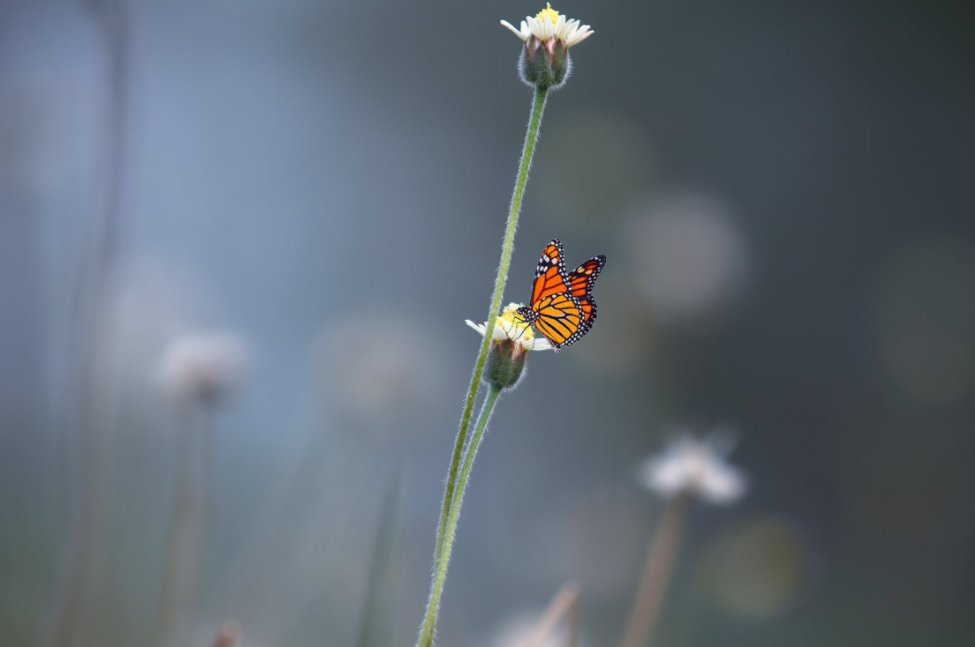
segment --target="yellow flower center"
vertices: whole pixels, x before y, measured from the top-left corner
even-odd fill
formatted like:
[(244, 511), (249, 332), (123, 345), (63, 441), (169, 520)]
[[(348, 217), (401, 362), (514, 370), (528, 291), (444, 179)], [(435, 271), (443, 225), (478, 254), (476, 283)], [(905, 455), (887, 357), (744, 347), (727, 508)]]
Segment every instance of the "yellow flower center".
[(550, 3), (545, 3), (547, 4), (546, 8), (542, 10), (536, 15), (536, 19), (540, 20), (543, 16), (548, 18), (551, 22), (552, 26), (556, 24), (560, 15), (556, 10), (552, 9)]
[(508, 334), (509, 338), (518, 338), (526, 341), (530, 341), (534, 339), (534, 333), (532, 329), (516, 312), (519, 306), (516, 304), (511, 304), (504, 309), (499, 317), (498, 321), (501, 326)]

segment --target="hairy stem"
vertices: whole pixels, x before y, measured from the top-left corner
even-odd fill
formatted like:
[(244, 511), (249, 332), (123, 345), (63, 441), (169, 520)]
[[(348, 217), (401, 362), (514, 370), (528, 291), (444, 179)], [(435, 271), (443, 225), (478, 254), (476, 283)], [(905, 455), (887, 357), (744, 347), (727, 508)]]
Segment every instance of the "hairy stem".
[(488, 392), (477, 421), (476, 427), (469, 446), (464, 455), (463, 462), (457, 481), (457, 491), (451, 503), (444, 530), (441, 551), (436, 561), (430, 595), (419, 638), (418, 647), (432, 647), (434, 639), (440, 603), (449, 562), (451, 555), (464, 494), (468, 484), (473, 463), (501, 391), (498, 387), (492, 386)]
[(548, 90), (540, 87), (534, 93), (530, 117), (509, 209), (500, 262), (488, 313), (486, 332), (477, 357), (467, 395), (458, 433), (456, 437), (441, 509), (435, 552), (435, 564), (440, 557), (447, 518), (455, 491), (457, 474), (465, 447), (475, 404), (495, 325), (507, 280), (513, 250), (514, 240), (526, 185), (539, 133)]

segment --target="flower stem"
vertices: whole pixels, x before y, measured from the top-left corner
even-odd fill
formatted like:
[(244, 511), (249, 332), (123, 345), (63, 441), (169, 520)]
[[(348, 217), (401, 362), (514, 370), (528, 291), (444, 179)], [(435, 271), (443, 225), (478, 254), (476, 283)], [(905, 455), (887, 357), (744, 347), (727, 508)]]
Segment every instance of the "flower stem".
[(650, 544), (640, 585), (622, 643), (622, 647), (646, 647), (654, 629), (668, 589), (671, 573), (677, 558), (685, 521), (687, 508), (690, 502), (688, 495), (678, 495), (667, 504)]
[(78, 359), (81, 376), (77, 437), (77, 474), (72, 474), (69, 489), (69, 518), (62, 577), (46, 642), (53, 647), (70, 647), (84, 642), (96, 589), (104, 520), (110, 505), (110, 493), (104, 490), (106, 451), (104, 439), (108, 404), (106, 390), (113, 378), (114, 322), (106, 306), (116, 274), (119, 234), (122, 217), (120, 206), (126, 147), (129, 32), (123, 3), (117, 0), (88, 0), (105, 48), (106, 90), (98, 163), (104, 167), (103, 185), (95, 208), (93, 242), (87, 263), (80, 275), (76, 321), (72, 321), (72, 346), (80, 349)]
[(507, 280), (513, 248), (514, 238), (520, 214), (523, 197), (539, 133), (548, 91), (545, 87), (535, 89), (530, 117), (509, 209), (500, 263), (488, 312), (486, 331), (476, 361), (454, 447), (442, 504), (435, 549), (435, 567), (441, 553), (447, 518), (454, 495), (457, 475), (467, 438), (479, 388)]
[(463, 464), (458, 477), (456, 494), (452, 499), (443, 534), (441, 550), (436, 559), (430, 595), (421, 628), (418, 647), (432, 647), (434, 639), (441, 597), (454, 541), (464, 494), (468, 484), (473, 463), (496, 404), (501, 392), (500, 388), (492, 386), (489, 390), (482, 406), (470, 444), (464, 455)]
[(556, 594), (531, 631), (522, 647), (539, 647), (550, 644), (555, 640), (557, 635), (556, 630), (560, 622), (564, 620), (566, 631), (563, 644), (567, 647), (575, 647), (578, 643), (578, 636), (580, 609), (580, 588), (574, 584), (565, 584)]
[[(168, 530), (163, 584), (156, 626), (156, 644), (160, 647), (170, 647), (178, 643), (177, 636), (180, 623), (197, 602), (202, 565), (205, 561), (205, 547), (211, 501), (210, 488), (213, 466), (213, 426), (212, 411), (200, 410), (185, 414), (180, 435), (180, 453), (177, 459), (174, 499)], [(198, 424), (193, 424), (194, 417)]]

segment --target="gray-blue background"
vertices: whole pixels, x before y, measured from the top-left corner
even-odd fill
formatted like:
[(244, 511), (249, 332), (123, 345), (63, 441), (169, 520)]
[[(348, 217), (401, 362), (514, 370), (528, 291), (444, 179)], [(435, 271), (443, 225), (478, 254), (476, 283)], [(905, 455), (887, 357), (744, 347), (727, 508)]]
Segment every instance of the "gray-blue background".
[[(678, 425), (734, 424), (741, 443), (731, 459), (750, 474), (751, 493), (734, 509), (696, 508), (661, 628), (659, 645), (963, 645), (972, 641), (975, 336), (973, 8), (965, 2), (574, 2), (555, 7), (594, 26), (596, 35), (573, 51), (575, 75), (549, 102), (505, 301), (525, 300), (538, 251), (551, 236), (562, 238), (570, 264), (599, 252), (610, 258), (596, 290), (600, 319), (586, 339), (563, 353), (532, 355), (524, 385), (503, 399), (474, 471), (442, 611), (442, 645), (490, 645), (513, 618), (538, 612), (566, 580), (581, 585), (586, 644), (611, 645), (620, 635), (659, 503), (633, 480), (636, 467)], [(440, 492), (478, 338), (462, 322), (484, 316), (530, 96), (514, 75), (519, 42), (497, 24), (540, 9), (524, 2), (228, 1), (126, 2), (125, 112), (117, 251), (104, 305), (110, 325), (110, 381), (95, 390), (111, 415), (101, 431), (108, 452), (99, 485), (106, 497), (88, 645), (132, 645), (147, 641), (159, 590), (177, 421), (151, 377), (166, 343), (185, 330), (230, 330), (247, 340), (252, 360), (248, 383), (217, 421), (216, 509), (199, 635), (232, 618), (243, 624), (246, 645), (347, 645), (355, 638), (384, 482), (402, 468), (392, 566), (392, 644), (411, 644), (425, 603)], [(85, 3), (4, 1), (0, 15), (0, 644), (34, 645), (52, 608), (65, 537), (78, 435), (79, 275), (89, 263), (107, 184), (109, 88), (105, 37)]]

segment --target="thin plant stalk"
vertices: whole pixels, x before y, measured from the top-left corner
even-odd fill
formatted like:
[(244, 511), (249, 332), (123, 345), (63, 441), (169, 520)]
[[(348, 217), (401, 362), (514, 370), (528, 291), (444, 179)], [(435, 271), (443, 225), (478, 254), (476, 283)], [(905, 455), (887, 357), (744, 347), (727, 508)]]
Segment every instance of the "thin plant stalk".
[(546, 644), (561, 621), (565, 618), (566, 624), (565, 647), (576, 647), (578, 640), (580, 591), (577, 585), (571, 584), (565, 584), (556, 594), (549, 605), (533, 628), (523, 647), (540, 647)]
[(677, 559), (686, 520), (686, 515), (690, 500), (689, 494), (682, 494), (671, 499), (664, 510), (651, 541), (638, 591), (625, 632), (622, 647), (646, 647), (656, 626), (668, 589), (673, 569)]
[(480, 412), (470, 444), (464, 455), (463, 462), (457, 481), (457, 491), (451, 503), (444, 531), (441, 553), (435, 563), (433, 579), (430, 595), (421, 628), (418, 647), (429, 647), (433, 645), (436, 630), (439, 608), (448, 566), (455, 538), (456, 530), (465, 491), (469, 481), (473, 463), (501, 392), (500, 388), (492, 385), (487, 394)]
[(162, 591), (156, 629), (156, 643), (158, 647), (170, 647), (177, 644), (175, 640), (181, 618), (196, 602), (204, 559), (209, 513), (212, 506), (210, 493), (213, 465), (213, 452), (212, 413), (203, 407), (196, 412), (200, 425), (191, 425), (189, 416), (185, 417), (186, 424), (182, 425), (180, 443), (180, 454), (177, 458), (175, 492), (168, 532)]
[(360, 626), (357, 647), (369, 647), (388, 643), (385, 636), (389, 619), (382, 617), (388, 591), (390, 565), (392, 561), (394, 524), (398, 505), (401, 479), (400, 469), (397, 465), (388, 480), (373, 541), (373, 552), (370, 564), (363, 614)]
[(499, 311), (508, 276), (516, 232), (524, 194), (539, 134), (548, 92), (548, 88), (542, 87), (534, 90), (530, 117), (519, 164), (509, 210), (498, 271), (487, 317), (486, 333), (478, 353), (468, 391), (458, 433), (456, 437), (441, 509), (435, 549), (435, 569), (441, 557), (448, 516), (455, 492), (457, 475), (464, 451), (483, 372), (492, 340), (492, 335)]
[(79, 469), (69, 491), (76, 492), (71, 498), (68, 534), (65, 547), (64, 569), (56, 596), (47, 638), (54, 647), (68, 647), (81, 641), (85, 630), (86, 601), (93, 597), (92, 582), (98, 542), (97, 534), (107, 507), (99, 480), (104, 478), (105, 468), (102, 427), (106, 417), (104, 398), (105, 387), (111, 380), (112, 357), (110, 321), (105, 310), (106, 298), (113, 278), (119, 232), (121, 188), (126, 128), (127, 60), (128, 42), (126, 17), (117, 0), (87, 0), (105, 43), (106, 69), (106, 95), (102, 126), (104, 138), (100, 163), (103, 167), (105, 184), (95, 216), (95, 229), (89, 263), (82, 274), (78, 295), (77, 347), (81, 349), (80, 363), (81, 385), (78, 419), (77, 458)]

